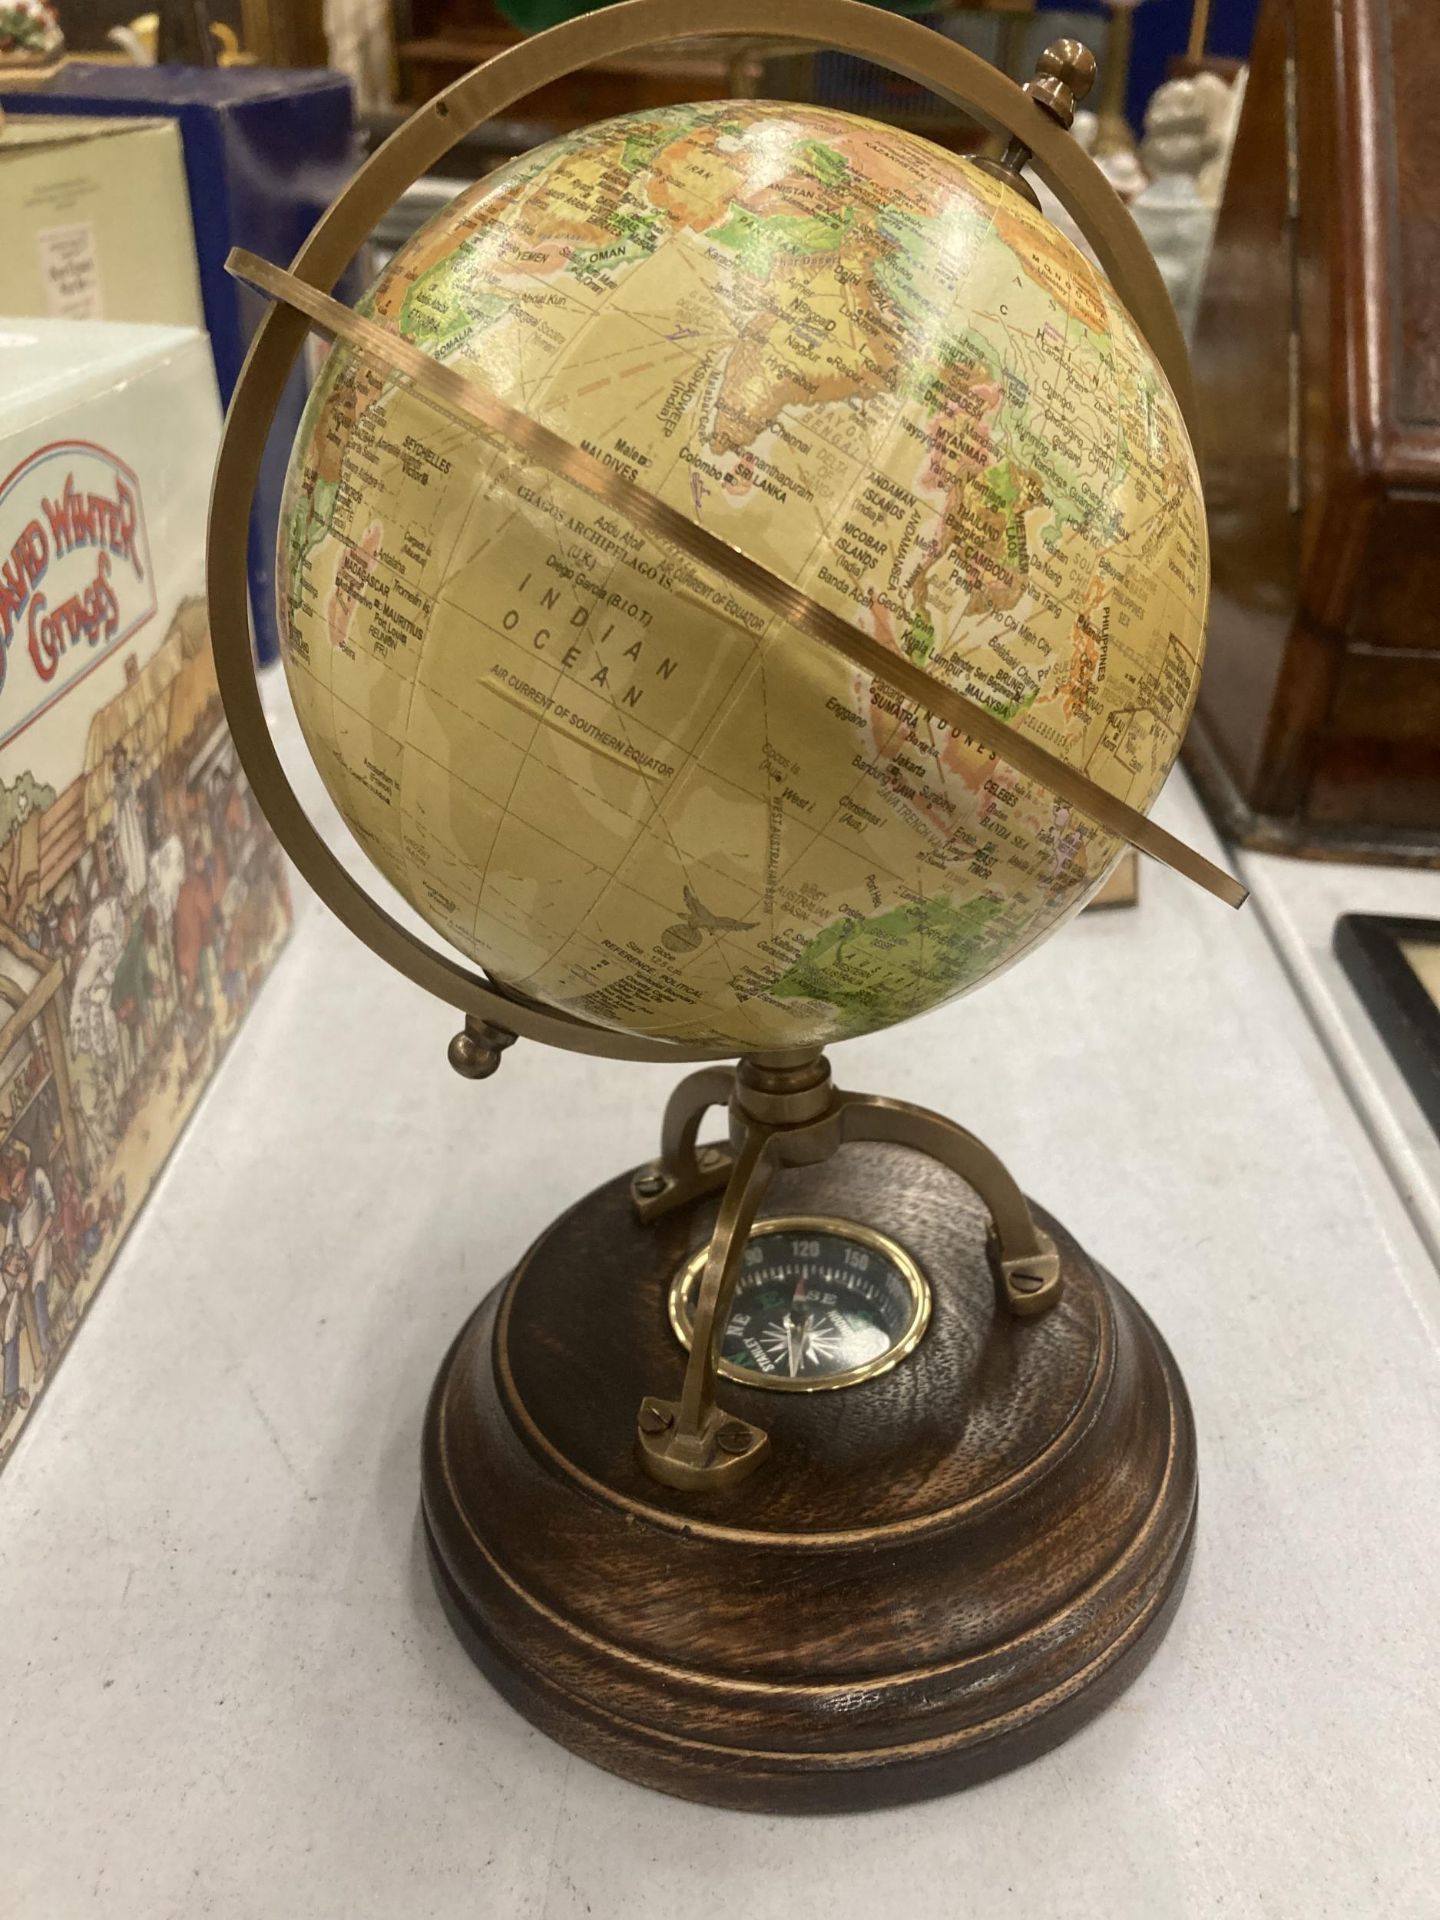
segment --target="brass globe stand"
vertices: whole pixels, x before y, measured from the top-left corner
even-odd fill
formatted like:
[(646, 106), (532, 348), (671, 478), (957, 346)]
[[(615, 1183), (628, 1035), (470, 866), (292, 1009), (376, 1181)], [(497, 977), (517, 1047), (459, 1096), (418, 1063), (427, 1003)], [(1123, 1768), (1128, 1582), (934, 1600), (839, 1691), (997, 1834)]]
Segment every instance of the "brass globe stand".
[[(1045, 1751), (1099, 1711), (1150, 1657), (1182, 1593), (1194, 1534), (1195, 1434), (1182, 1380), (1162, 1340), (1132, 1298), (1053, 1221), (1036, 1217), (987, 1150), (933, 1115), (832, 1093), (823, 1060), (697, 1073), (672, 1099), (661, 1160), (610, 1181), (556, 1220), (475, 1313), (442, 1364), (424, 1421), (423, 1516), (436, 1588), (457, 1633), (494, 1685), (528, 1718), (577, 1753), (645, 1785), (714, 1804), (772, 1812), (837, 1811), (901, 1803), (977, 1782)], [(663, 1304), (674, 1275), (702, 1257), (712, 1328), (721, 1327), (732, 1267), (762, 1190), (782, 1216), (847, 1217), (905, 1245), (934, 1288), (933, 1318), (904, 1363), (854, 1389), (788, 1395), (728, 1378), (717, 1403), (713, 1338), (697, 1323), (679, 1397), (666, 1385), (683, 1363)], [(729, 1098), (739, 1148), (697, 1145), (704, 1109)]]
[[(424, 1522), (440, 1598), (474, 1657), (524, 1713), (579, 1753), (658, 1789), (738, 1807), (831, 1810), (903, 1801), (968, 1783), (1041, 1752), (1099, 1710), (1153, 1650), (1185, 1583), (1196, 1499), (1194, 1433), (1179, 1371), (1141, 1309), (1055, 1222), (1037, 1216), (998, 1159), (960, 1127), (907, 1103), (836, 1091), (823, 1055), (803, 1050), (704, 1066), (679, 1085), (666, 1110), (658, 1160), (593, 1192), (553, 1224), (461, 1332), (439, 1371), (426, 1420), (422, 1468)], [(217, 673), (242, 764), (286, 851), (333, 911), (388, 964), (466, 1016), (448, 1054), (457, 1073), (487, 1080), (517, 1036), (624, 1060), (717, 1060), (725, 1051), (612, 1031), (532, 1002), (418, 941), (381, 910), (329, 851), (286, 780), (264, 719), (250, 655), (244, 535), (272, 412), (310, 326), (362, 348), (402, 380), (583, 487), (849, 661), (978, 739), (1104, 825), (1238, 905), (1235, 883), (1032, 740), (479, 388), (328, 297), (342, 271), (392, 200), (479, 122), (589, 61), (676, 38), (673, 0), (626, 0), (512, 48), (426, 105), (366, 164), (285, 273), (253, 259), (239, 268), (272, 298), (233, 399), (212, 502), (209, 568)], [(1019, 193), (1032, 163), (1084, 230), (1188, 413), (1185, 347), (1153, 262), (1110, 186), (1064, 132), (1089, 59), (1071, 42), (1051, 50), (1028, 94), (951, 41), (852, 0), (794, 0), (777, 26), (772, 0), (727, 0), (706, 12), (704, 33), (830, 45), (922, 81), (1009, 141), (992, 166)], [(748, 1234), (770, 1204), (798, 1217), (848, 1217), (903, 1245), (930, 1279), (934, 1317), (904, 1364), (843, 1392), (779, 1394), (734, 1381), (717, 1397), (720, 1352)], [(679, 1397), (664, 1391), (683, 1364), (664, 1306), (677, 1274), (702, 1266)], [(706, 1112), (729, 1108), (729, 1145), (699, 1143)]]
[[(682, 1081), (666, 1108), (659, 1162), (636, 1173), (631, 1184), (637, 1217), (647, 1222), (692, 1205), (700, 1196), (724, 1190), (696, 1305), (690, 1355), (679, 1401), (647, 1394), (636, 1417), (639, 1454), (649, 1475), (665, 1485), (694, 1492), (719, 1487), (752, 1473), (770, 1451), (767, 1431), (718, 1407), (715, 1386), (720, 1332), (727, 1324), (744, 1246), (777, 1168), (819, 1165), (847, 1143), (874, 1141), (915, 1148), (949, 1168), (975, 1192), (989, 1213), (987, 1255), (1001, 1308), (1020, 1318), (1034, 1317), (1057, 1304), (1061, 1286), (1059, 1258), (1051, 1239), (1036, 1226), (1024, 1197), (999, 1159), (975, 1137), (945, 1118), (910, 1104), (875, 1096), (843, 1093), (832, 1086), (829, 1064), (822, 1054), (745, 1056), (736, 1070), (706, 1068)], [(709, 1108), (728, 1104), (732, 1151), (697, 1150), (698, 1131)]]

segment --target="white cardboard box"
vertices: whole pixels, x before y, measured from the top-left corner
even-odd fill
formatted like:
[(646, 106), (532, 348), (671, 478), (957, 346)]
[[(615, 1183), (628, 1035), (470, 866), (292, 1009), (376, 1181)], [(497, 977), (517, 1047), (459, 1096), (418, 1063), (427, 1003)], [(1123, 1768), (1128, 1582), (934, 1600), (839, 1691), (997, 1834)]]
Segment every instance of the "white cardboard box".
[(191, 327), (203, 325), (203, 312), (181, 138), (175, 121), (12, 115), (0, 125), (0, 312), (35, 316), (151, 322)]
[(221, 418), (208, 339), (196, 330), (91, 321), (0, 319), (0, 843), (0, 1462), (72, 1341), (115, 1252), (287, 932), (290, 911), (282, 861), (248, 788), (226, 731), (210, 647), (204, 591), (204, 522)]

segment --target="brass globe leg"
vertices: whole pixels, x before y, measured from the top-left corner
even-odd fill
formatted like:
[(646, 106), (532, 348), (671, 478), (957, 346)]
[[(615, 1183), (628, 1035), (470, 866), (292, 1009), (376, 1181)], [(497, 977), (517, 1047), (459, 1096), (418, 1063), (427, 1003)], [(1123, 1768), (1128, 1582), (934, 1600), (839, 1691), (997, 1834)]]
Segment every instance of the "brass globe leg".
[(745, 1132), (728, 1181), (710, 1244), (695, 1314), (694, 1335), (679, 1402), (646, 1395), (636, 1420), (641, 1457), (651, 1475), (665, 1484), (684, 1489), (706, 1488), (744, 1477), (769, 1453), (769, 1438), (763, 1429), (725, 1413), (715, 1402), (715, 1389), (718, 1337), (727, 1322), (745, 1243), (775, 1166), (775, 1135), (764, 1126), (751, 1126)]
[(1057, 1304), (1061, 1289), (1059, 1255), (1051, 1238), (1035, 1224), (1027, 1201), (1003, 1162), (978, 1138), (945, 1117), (917, 1106), (876, 1095), (837, 1094), (844, 1139), (881, 1141), (915, 1148), (949, 1167), (979, 1195), (990, 1216), (989, 1258), (1000, 1305), (1016, 1317), (1035, 1317)]
[[(637, 1172), (630, 1191), (638, 1216), (646, 1222), (724, 1186), (694, 1314), (694, 1329), (681, 1397), (675, 1401), (647, 1394), (636, 1418), (641, 1461), (652, 1478), (674, 1487), (693, 1491), (735, 1482), (754, 1470), (770, 1452), (765, 1430), (725, 1412), (715, 1400), (718, 1361), (745, 1244), (776, 1167), (813, 1165), (829, 1158), (843, 1145), (864, 1140), (911, 1147), (950, 1168), (978, 1194), (990, 1217), (989, 1257), (1000, 1307), (1017, 1317), (1033, 1317), (1050, 1309), (1061, 1295), (1060, 1260), (1052, 1240), (1036, 1225), (1024, 1196), (1003, 1163), (974, 1135), (927, 1109), (877, 1096), (843, 1093), (831, 1084), (828, 1062), (818, 1053), (742, 1058), (738, 1069), (706, 1068), (682, 1081), (666, 1107), (660, 1161)], [(731, 1151), (696, 1146), (704, 1113), (724, 1101), (730, 1108)]]
[(632, 1198), (638, 1217), (647, 1222), (724, 1186), (728, 1179), (733, 1158), (728, 1149), (713, 1146), (697, 1151), (698, 1131), (706, 1114), (713, 1106), (728, 1106), (734, 1094), (736, 1075), (733, 1068), (718, 1066), (699, 1069), (680, 1082), (668, 1100), (663, 1121), (659, 1161), (638, 1171), (632, 1181)]
[(1110, 0), (1110, 18), (1094, 153), (1099, 157), (1135, 152), (1135, 138), (1125, 113), (1132, 54), (1133, 32), (1133, 12), (1128, 0)]

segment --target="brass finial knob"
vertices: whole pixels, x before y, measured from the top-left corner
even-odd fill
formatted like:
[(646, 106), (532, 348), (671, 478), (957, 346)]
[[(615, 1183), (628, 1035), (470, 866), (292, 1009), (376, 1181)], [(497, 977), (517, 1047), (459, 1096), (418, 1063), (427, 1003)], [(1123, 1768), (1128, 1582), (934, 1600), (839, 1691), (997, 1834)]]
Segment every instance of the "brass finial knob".
[[(1096, 77), (1096, 59), (1088, 47), (1074, 38), (1062, 38), (1048, 45), (1037, 62), (1036, 75), (1023, 90), (1032, 101), (1067, 131), (1072, 127), (1077, 103), (1090, 92)], [(980, 156), (974, 164), (1020, 193), (1036, 211), (1040, 210), (1039, 198), (1022, 173), (1032, 157), (1030, 146), (1017, 135), (1012, 137), (999, 157)]]
[(463, 1077), (472, 1080), (483, 1080), (494, 1074), (500, 1065), (503, 1051), (514, 1043), (517, 1035), (473, 1016), (467, 1016), (465, 1029), (453, 1037), (448, 1046), (447, 1055), (450, 1066)]
[(1027, 93), (1067, 130), (1072, 125), (1077, 104), (1090, 93), (1096, 77), (1097, 65), (1093, 52), (1081, 41), (1066, 37), (1048, 45), (1037, 62), (1036, 75), (1026, 88)]

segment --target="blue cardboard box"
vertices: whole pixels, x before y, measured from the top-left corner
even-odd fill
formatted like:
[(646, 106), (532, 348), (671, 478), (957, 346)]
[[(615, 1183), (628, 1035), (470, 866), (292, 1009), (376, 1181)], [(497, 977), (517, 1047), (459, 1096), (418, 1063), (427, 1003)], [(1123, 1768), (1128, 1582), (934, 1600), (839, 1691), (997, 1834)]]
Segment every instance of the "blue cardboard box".
[[(261, 297), (224, 272), (226, 255), (237, 244), (279, 263), (288, 263), (326, 207), (349, 180), (359, 160), (350, 83), (342, 75), (319, 69), (140, 67), (78, 62), (66, 65), (46, 87), (0, 93), (0, 107), (7, 113), (168, 116), (178, 120), (184, 148), (205, 314), (222, 398), (227, 405), (251, 337), (265, 309)], [(286, 458), (303, 407), (307, 380), (298, 367), (283, 398), (259, 486), (250, 537), (251, 604), (258, 652), (268, 662), (279, 652), (274, 596), (274, 543)]]

